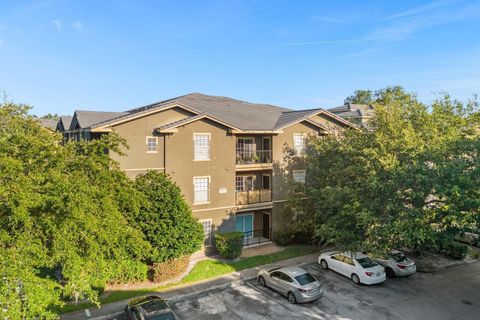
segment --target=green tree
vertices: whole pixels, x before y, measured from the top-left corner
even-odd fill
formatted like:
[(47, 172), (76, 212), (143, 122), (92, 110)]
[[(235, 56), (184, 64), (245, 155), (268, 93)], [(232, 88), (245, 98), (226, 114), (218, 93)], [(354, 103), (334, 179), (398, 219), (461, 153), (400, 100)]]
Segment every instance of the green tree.
[(204, 238), (203, 228), (196, 218), (192, 214), (191, 209), (185, 201), (178, 186), (169, 179), (167, 175), (154, 171), (150, 171), (145, 174), (138, 176), (135, 182), (136, 189), (143, 194), (148, 201), (143, 202), (140, 210), (135, 212), (130, 218), (131, 224), (135, 226), (144, 233), (145, 237), (150, 243), (152, 247), (151, 262), (161, 262), (189, 255), (200, 249)]
[(447, 95), (443, 95), (430, 106), (423, 105), (415, 96), (396, 86), (377, 91), (375, 95), (375, 114), (370, 124), (372, 130), (347, 130), (341, 139), (330, 137), (313, 139), (307, 155), (307, 178), (305, 191), (308, 201), (296, 201), (304, 217), (297, 217), (296, 221), (313, 221), (311, 227), (316, 235), (346, 249), (355, 250), (366, 248), (384, 251), (404, 246), (419, 250), (438, 247), (446, 239), (450, 239), (458, 232), (478, 226), (480, 190), (477, 182), (479, 178), (479, 124), (478, 105), (475, 101), (465, 104), (453, 100)]
[[(62, 304), (62, 297), (87, 298), (96, 302), (98, 293), (94, 288), (108, 281), (137, 279), (146, 277), (146, 266), (141, 262), (149, 251), (149, 245), (140, 232), (127, 223), (124, 212), (134, 212), (140, 208), (141, 195), (105, 151), (118, 149), (123, 141), (114, 135), (91, 142), (74, 142), (62, 145), (60, 136), (42, 128), (34, 118), (28, 115), (29, 107), (5, 102), (0, 107), (0, 279), (0, 318), (13, 319), (57, 318), (53, 310)], [(61, 281), (45, 270), (57, 270), (56, 274), (62, 277)]]
[(345, 104), (351, 103), (356, 104), (371, 104), (374, 100), (373, 96), (373, 92), (369, 90), (356, 90), (353, 95), (348, 96), (344, 101)]

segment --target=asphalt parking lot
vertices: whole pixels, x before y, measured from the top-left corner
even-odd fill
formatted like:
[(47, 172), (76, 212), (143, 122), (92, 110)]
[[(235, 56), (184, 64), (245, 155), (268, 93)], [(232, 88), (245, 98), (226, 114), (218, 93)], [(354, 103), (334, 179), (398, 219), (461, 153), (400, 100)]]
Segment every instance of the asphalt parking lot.
[(480, 319), (480, 263), (467, 264), (433, 274), (424, 274), (418, 273), (410, 277), (389, 279), (383, 284), (372, 286), (355, 286), (346, 278), (328, 270), (323, 270), (315, 263), (301, 266), (321, 280), (325, 292), (323, 298), (311, 303), (299, 305), (291, 305), (284, 297), (269, 289), (261, 287), (253, 280), (221, 290), (212, 291), (172, 304), (172, 308), (180, 319), (346, 319), (437, 319)]

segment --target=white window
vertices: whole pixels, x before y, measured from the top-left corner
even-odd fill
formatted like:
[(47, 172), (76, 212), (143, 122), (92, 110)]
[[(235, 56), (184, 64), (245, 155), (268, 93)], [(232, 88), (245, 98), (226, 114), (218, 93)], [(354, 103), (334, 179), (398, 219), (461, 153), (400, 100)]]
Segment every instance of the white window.
[(195, 133), (194, 136), (194, 160), (210, 160), (210, 134), (206, 133)]
[(294, 148), (296, 155), (303, 155), (303, 154), (305, 150), (305, 138), (306, 138), (304, 133), (294, 133), (293, 137), (294, 147)]
[(295, 182), (304, 183), (305, 183), (305, 179), (306, 171), (304, 170), (293, 170), (293, 178)]
[(243, 191), (247, 191), (254, 190), (255, 180), (255, 176), (237, 176), (236, 179), (236, 191), (238, 192)]
[(209, 202), (210, 177), (194, 177), (194, 204), (198, 204), (207, 203)]
[(147, 153), (156, 153), (157, 151), (157, 144), (158, 142), (157, 137), (155, 137), (147, 136), (146, 139)]
[(202, 224), (204, 233), (204, 245), (207, 246), (211, 246), (211, 239), (212, 223), (212, 219), (205, 219), (198, 221)]

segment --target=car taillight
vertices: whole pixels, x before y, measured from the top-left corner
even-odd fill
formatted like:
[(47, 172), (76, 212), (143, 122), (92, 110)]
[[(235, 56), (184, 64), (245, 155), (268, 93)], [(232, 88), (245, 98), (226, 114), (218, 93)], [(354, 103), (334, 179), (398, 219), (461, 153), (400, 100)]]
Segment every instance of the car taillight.
[(405, 265), (397, 264), (397, 268), (398, 266), (400, 269), (404, 269), (408, 266)]
[(374, 275), (374, 272), (365, 272), (365, 273), (367, 276), (371, 276)]

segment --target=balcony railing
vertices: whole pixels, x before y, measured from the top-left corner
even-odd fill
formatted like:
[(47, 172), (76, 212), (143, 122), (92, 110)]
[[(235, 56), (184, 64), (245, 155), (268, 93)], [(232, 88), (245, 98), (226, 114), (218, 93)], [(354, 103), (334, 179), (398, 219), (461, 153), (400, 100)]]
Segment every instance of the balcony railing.
[(271, 150), (247, 150), (237, 149), (236, 152), (236, 163), (239, 164), (243, 165), (248, 164), (252, 164), (271, 163), (272, 161)]
[(247, 246), (271, 241), (272, 237), (272, 229), (270, 228), (262, 228), (264, 229), (260, 229), (244, 232), (244, 246)]
[(271, 202), (272, 200), (272, 190), (270, 189), (258, 189), (260, 190), (241, 191), (237, 191), (236, 194), (236, 204), (239, 205), (252, 204), (266, 202)]

